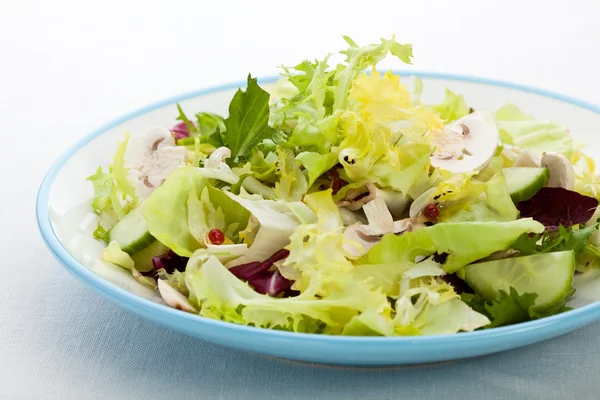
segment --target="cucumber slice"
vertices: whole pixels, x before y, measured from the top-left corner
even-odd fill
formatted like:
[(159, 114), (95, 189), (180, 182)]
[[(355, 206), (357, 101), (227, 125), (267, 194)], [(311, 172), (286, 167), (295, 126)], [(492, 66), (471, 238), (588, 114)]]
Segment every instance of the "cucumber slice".
[(514, 167), (512, 168), (505, 168), (503, 171), (509, 193), (514, 203), (527, 200), (537, 193), (547, 182), (549, 178), (549, 171), (545, 168)]
[(566, 293), (571, 289), (575, 265), (575, 259), (573, 251), (565, 251), (502, 259), (490, 261), (469, 265), (464, 268), (464, 279), (468, 285), (488, 301), (495, 300), (499, 294), (499, 290), (503, 290), (508, 294), (511, 286), (520, 294), (531, 293), (537, 293), (538, 296), (535, 301), (535, 310), (544, 310), (561, 300)]
[(133, 254), (147, 247), (155, 241), (155, 238), (148, 232), (148, 226), (144, 217), (141, 205), (133, 210), (119, 221), (109, 232), (108, 237), (109, 241), (116, 241), (120, 246), (122, 250), (130, 254)]
[(131, 256), (134, 261), (134, 265), (137, 270), (141, 272), (146, 272), (152, 270), (153, 266), (152, 259), (154, 256), (158, 256), (166, 253), (169, 249), (169, 248), (156, 239), (152, 244)]

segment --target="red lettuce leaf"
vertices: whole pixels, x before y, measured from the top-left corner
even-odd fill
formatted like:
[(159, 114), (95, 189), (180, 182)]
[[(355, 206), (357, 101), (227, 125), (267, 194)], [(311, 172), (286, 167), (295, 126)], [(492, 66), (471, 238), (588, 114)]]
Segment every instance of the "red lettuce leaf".
[(186, 124), (186, 122), (181, 122), (177, 124), (171, 129), (172, 134), (174, 135), (176, 139), (181, 139), (186, 138), (190, 136), (189, 130)]
[(153, 265), (154, 269), (153, 274), (160, 269), (164, 269), (168, 273), (172, 273), (176, 270), (181, 272), (185, 271), (186, 266), (189, 259), (178, 255), (172, 250), (168, 250), (165, 254), (158, 256), (154, 256), (152, 260)]
[(598, 200), (594, 198), (582, 195), (576, 192), (561, 188), (556, 188), (544, 187), (528, 200), (517, 203), (516, 207), (520, 212), (520, 218), (526, 218), (530, 217), (546, 226), (550, 230), (557, 230), (560, 225), (567, 226), (575, 225), (587, 222), (591, 219), (598, 205)]
[(285, 258), (289, 255), (289, 251), (285, 249), (281, 249), (266, 260), (262, 262), (257, 261), (232, 267), (229, 271), (237, 277), (247, 282), (254, 287), (255, 291), (262, 294), (267, 294), (271, 296), (276, 296), (281, 293), (289, 290), (293, 282), (282, 276), (277, 270), (271, 272), (270, 269), (274, 263)]

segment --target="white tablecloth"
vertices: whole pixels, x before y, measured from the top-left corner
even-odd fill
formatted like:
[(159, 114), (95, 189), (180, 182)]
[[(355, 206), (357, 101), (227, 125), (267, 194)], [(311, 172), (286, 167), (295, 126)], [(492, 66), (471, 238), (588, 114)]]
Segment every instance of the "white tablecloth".
[(116, 116), (165, 97), (202, 87), (244, 78), (249, 71), (257, 75), (273, 74), (280, 62), (293, 63), (345, 47), (339, 36), (346, 33), (361, 44), (395, 32), (399, 40), (415, 44), (415, 69), (487, 76), (546, 88), (600, 104), (600, 34), (599, 5), (590, 1), (552, 2), (548, 1), (330, 2), (311, 1), (293, 2), (106, 1), (94, 2), (25, 0), (1, 3), (0, 10), (0, 168), (1, 176), (0, 202), (0, 399), (279, 399), (362, 398), (385, 399), (465, 398), (480, 399), (594, 399), (600, 397), (600, 325), (596, 324), (563, 337), (507, 353), (432, 367), (385, 369), (351, 369), (310, 366), (233, 351), (189, 338), (131, 315), (88, 289), (65, 272), (43, 245), (35, 225), (34, 209), (36, 189), (55, 157), (80, 136)]

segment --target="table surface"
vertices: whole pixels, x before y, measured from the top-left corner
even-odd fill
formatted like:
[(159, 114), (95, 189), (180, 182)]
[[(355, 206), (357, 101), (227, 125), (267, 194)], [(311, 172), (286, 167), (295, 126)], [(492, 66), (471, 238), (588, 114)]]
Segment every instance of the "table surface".
[(385, 2), (259, 1), (255, 2), (145, 1), (108, 0), (97, 2), (23, 0), (0, 4), (0, 162), (3, 186), (0, 209), (0, 399), (144, 399), (168, 397), (175, 399), (363, 399), (485, 398), (490, 399), (594, 399), (600, 389), (600, 323), (559, 338), (502, 354), (431, 367), (376, 369), (351, 369), (305, 365), (234, 351), (187, 337), (139, 318), (100, 297), (68, 274), (46, 249), (37, 230), (34, 214), (36, 190), (45, 172), (60, 153), (76, 139), (114, 117), (160, 99), (194, 89), (244, 78), (249, 71), (256, 75), (273, 74), (282, 61), (288, 64), (343, 48), (342, 33), (362, 43), (395, 34), (400, 41), (415, 44), (415, 69), (476, 75), (538, 86), (600, 104), (599, 3), (588, 1), (491, 1)]

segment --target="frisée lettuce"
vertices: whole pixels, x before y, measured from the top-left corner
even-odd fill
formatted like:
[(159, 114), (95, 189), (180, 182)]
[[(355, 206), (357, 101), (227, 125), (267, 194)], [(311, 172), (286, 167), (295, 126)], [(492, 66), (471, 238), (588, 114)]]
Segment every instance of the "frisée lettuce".
[(346, 48), (335, 54), (282, 67), (281, 78), (275, 85), (262, 85), (249, 74), (245, 86), (234, 93), (225, 116), (197, 109), (193, 115), (177, 104), (177, 118), (167, 127), (134, 134), (134, 146), (128, 136), (118, 144), (111, 165), (89, 176), (95, 194), (90, 204), (99, 217), (94, 237), (107, 243), (100, 259), (128, 270), (137, 281), (160, 292), (168, 305), (208, 318), (255, 327), (316, 334), (375, 336), (399, 336), (453, 334), (523, 322), (567, 311), (575, 271), (600, 267), (597, 205), (600, 188), (592, 160), (571, 137), (568, 128), (555, 121), (535, 119), (511, 103), (496, 110), (473, 109), (468, 98), (447, 88), (441, 103), (426, 103), (421, 80), (414, 85), (390, 71), (378, 71), (378, 63), (388, 57), (410, 66), (413, 61), (412, 45), (398, 42), (394, 37), (362, 46), (345, 36)]

